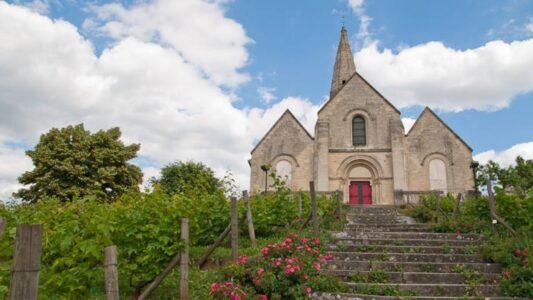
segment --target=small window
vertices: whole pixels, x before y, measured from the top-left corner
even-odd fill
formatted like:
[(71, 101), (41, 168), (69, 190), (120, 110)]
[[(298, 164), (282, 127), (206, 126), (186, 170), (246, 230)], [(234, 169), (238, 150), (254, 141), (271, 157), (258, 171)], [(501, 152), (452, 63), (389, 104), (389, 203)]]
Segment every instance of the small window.
[(292, 166), (290, 162), (286, 160), (280, 160), (276, 165), (276, 175), (282, 179), (287, 185), (290, 185), (292, 177)]
[(358, 146), (362, 145), (366, 145), (366, 133), (365, 122), (364, 118), (360, 116), (357, 116), (353, 118), (352, 123), (352, 125), (353, 145)]

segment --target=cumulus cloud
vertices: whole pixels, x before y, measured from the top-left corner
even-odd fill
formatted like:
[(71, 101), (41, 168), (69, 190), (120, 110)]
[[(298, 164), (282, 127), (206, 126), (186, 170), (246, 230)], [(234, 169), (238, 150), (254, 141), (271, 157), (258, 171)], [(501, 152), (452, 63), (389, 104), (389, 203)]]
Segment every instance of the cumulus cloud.
[(531, 23), (529, 23), (526, 27), (527, 30), (533, 33), (533, 22)]
[[(90, 131), (120, 126), (125, 143), (141, 143), (140, 158), (136, 161), (143, 169), (145, 181), (159, 173), (159, 167), (176, 160), (193, 160), (205, 162), (221, 177), (229, 168), (243, 189), (248, 187), (249, 168), (246, 162), (252, 147), (288, 107), (312, 133), (318, 107), (307, 99), (288, 97), (266, 109), (252, 108), (238, 109), (233, 106), (231, 92), (222, 88), (229, 82), (217, 82), (213, 78), (222, 74), (247, 77), (238, 71), (241, 65), (242, 53), (246, 53), (245, 43), (240, 43), (240, 49), (220, 55), (218, 47), (225, 49), (224, 42), (197, 46), (212, 59), (234, 63), (221, 68), (222, 72), (205, 76), (209, 70), (203, 68), (203, 61), (192, 62), (177, 46), (158, 43), (134, 33), (126, 33), (97, 55), (91, 42), (80, 35), (76, 27), (64, 20), (53, 20), (21, 6), (0, 2), (0, 114), (0, 162), (0, 199), (5, 199), (19, 187), (15, 179), (23, 172), (32, 168), (31, 161), (25, 156), (24, 151), (8, 145), (8, 141), (30, 145), (35, 145), (39, 135), (54, 127), (62, 127), (83, 122)], [(213, 17), (225, 19), (223, 13), (212, 13)], [(137, 9), (119, 8), (126, 14)], [(193, 25), (191, 36), (200, 36)], [(229, 33), (229, 44), (238, 45)], [(210, 1), (208, 8), (219, 7)], [(224, 20), (215, 20), (213, 24), (224, 23)], [(237, 25), (237, 33), (245, 34)], [(238, 58), (230, 59), (231, 53)], [(153, 2), (156, 7), (162, 2)], [(249, 40), (245, 37), (236, 40)]]
[[(128, 143), (141, 142), (140, 156), (159, 166), (175, 160), (198, 160), (212, 166), (219, 175), (227, 169), (231, 169), (241, 184), (246, 187), (248, 172), (246, 161), (255, 138), (247, 129), (247, 114), (232, 105), (232, 97), (210, 78), (205, 78), (203, 69), (194, 64), (173, 47), (167, 47), (131, 36), (121, 39), (97, 56), (91, 43), (79, 34), (76, 27), (65, 21), (51, 19), (16, 5), (0, 2), (0, 119), (0, 136), (31, 145), (37, 142), (38, 136), (53, 127), (62, 127), (69, 124), (85, 123), (88, 129), (93, 130), (118, 126), (123, 130), (123, 139)], [(239, 77), (238, 68), (245, 49), (242, 43), (241, 49), (233, 52), (237, 59), (231, 59), (228, 53), (218, 56), (219, 49), (206, 45), (201, 51), (222, 61), (234, 61), (234, 65), (222, 73)], [(4, 188), (16, 183), (16, 178), (28, 165), (17, 163), (9, 166), (13, 173), (2, 173), (1, 181), (9, 180), (10, 184), (2, 182), (2, 197), (14, 188)], [(2, 164), (6, 161), (20, 162), (25, 159), (22, 151), (13, 152), (4, 147), (2, 151)], [(222, 14), (213, 13), (213, 17), (225, 19)], [(235, 43), (229, 33), (230, 44)], [(238, 34), (244, 34), (237, 25)], [(17, 154), (18, 159), (9, 159)]]
[[(369, 29), (371, 22), (373, 19), (365, 13), (364, 4), (364, 0), (348, 0), (348, 5), (352, 10), (359, 20), (359, 29), (356, 35), (358, 43), (362, 43), (362, 47), (368, 45), (372, 43), (372, 38)], [(355, 44), (356, 48), (360, 48), (361, 45)]]
[(225, 17), (223, 6), (227, 1), (190, 0), (155, 0), (150, 2), (138, 1), (126, 7), (121, 4), (115, 3), (91, 6), (90, 10), (96, 14), (93, 18), (88, 19), (84, 24), (85, 28), (118, 40), (128, 37), (132, 37), (145, 42), (155, 42), (174, 49), (181, 54), (186, 61), (199, 68), (211, 79), (217, 84), (222, 84), (234, 87), (248, 80), (249, 76), (238, 70), (247, 63), (248, 53), (244, 46), (252, 41), (246, 34), (243, 27), (233, 20)]
[(24, 172), (32, 168), (32, 161), (25, 155), (24, 150), (8, 146), (8, 140), (4, 137), (0, 135), (0, 201), (8, 199), (12, 193), (22, 187), (14, 180)]
[(288, 109), (292, 112), (297, 119), (298, 119), (311, 135), (314, 135), (314, 128), (317, 118), (317, 113), (321, 106), (314, 104), (307, 99), (305, 99), (298, 97), (287, 97), (277, 103), (266, 109), (257, 108), (245, 109), (248, 116), (249, 131), (251, 135), (255, 137), (256, 140), (264, 135), (281, 115)]
[(271, 101), (276, 99), (276, 96), (272, 93), (276, 90), (275, 88), (263, 87), (258, 87), (257, 89), (257, 93), (258, 93), (261, 99), (264, 103), (270, 103)]
[(533, 159), (533, 142), (527, 142), (514, 145), (507, 149), (498, 152), (498, 151), (491, 150), (480, 153), (474, 156), (474, 159), (482, 164), (486, 164), (487, 162), (491, 160), (497, 163), (503, 167), (507, 167), (515, 164), (515, 160), (517, 156), (521, 156), (525, 159)]
[(399, 108), (403, 108), (416, 105), (425, 105), (445, 111), (452, 111), (457, 112), (468, 109), (491, 111), (507, 107), (516, 95), (533, 91), (533, 39), (507, 43), (502, 41), (492, 41), (478, 48), (463, 50), (454, 49), (446, 46), (441, 42), (430, 42), (410, 47), (405, 47), (397, 53), (388, 48), (379, 49), (377, 43), (373, 43), (362, 49), (355, 54), (355, 60), (358, 71)]
[(403, 123), (404, 129), (405, 134), (407, 134), (412, 127), (416, 121), (416, 119), (406, 117), (401, 119), (402, 123)]

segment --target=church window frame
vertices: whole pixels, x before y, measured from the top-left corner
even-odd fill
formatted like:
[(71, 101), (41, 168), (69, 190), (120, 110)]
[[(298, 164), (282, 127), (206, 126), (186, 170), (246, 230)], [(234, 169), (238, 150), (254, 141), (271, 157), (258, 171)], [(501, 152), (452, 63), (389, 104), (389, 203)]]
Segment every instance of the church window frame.
[(352, 145), (357, 147), (358, 146), (366, 146), (367, 144), (367, 122), (366, 118), (362, 115), (361, 114), (357, 114), (353, 116), (352, 121), (351, 128), (353, 129), (351, 130), (352, 136)]

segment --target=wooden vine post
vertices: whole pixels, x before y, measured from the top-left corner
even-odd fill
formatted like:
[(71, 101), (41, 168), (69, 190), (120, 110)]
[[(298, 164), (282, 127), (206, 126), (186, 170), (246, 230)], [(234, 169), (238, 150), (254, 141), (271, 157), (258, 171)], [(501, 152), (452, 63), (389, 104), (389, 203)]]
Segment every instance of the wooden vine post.
[(5, 229), (5, 222), (3, 218), (0, 218), (0, 237), (2, 236)]
[(17, 225), (13, 264), (11, 274), (9, 293), (9, 300), (16, 300), (23, 299), (26, 300), (33, 300), (37, 299), (39, 273), (41, 260), (42, 225), (32, 225), (22, 224), (24, 225)]
[(339, 218), (339, 219), (342, 218), (342, 208), (343, 194), (341, 190), (337, 190), (336, 193), (337, 206), (337, 210)]
[(189, 224), (187, 218), (183, 218), (181, 221), (181, 239), (183, 243), (183, 248), (181, 252), (180, 267), (180, 300), (189, 300), (189, 275), (188, 277), (189, 269)]
[(117, 257), (117, 249), (115, 245), (106, 247), (104, 251), (105, 255), (104, 263), (105, 281), (105, 291), (107, 300), (120, 300), (119, 291), (118, 270), (117, 266), (118, 262)]
[(490, 177), (487, 180), (487, 190), (489, 197), (489, 205), (490, 209), (491, 217), (499, 223), (500, 223), (505, 227), (514, 235), (516, 235), (516, 233), (514, 229), (502, 218), (497, 214), (496, 209), (494, 196), (492, 188), (492, 181)]
[(231, 239), (232, 257), (234, 261), (237, 261), (238, 257), (238, 218), (237, 201), (236, 197), (232, 197), (231, 200)]
[[(187, 241), (185, 245), (187, 248), (184, 254), (185, 250), (178, 251), (167, 266), (153, 281), (142, 293), (136, 300), (143, 300), (148, 299), (149, 296), (161, 283), (171, 272), (179, 263), (181, 268), (183, 262), (182, 255), (186, 255), (188, 257), (186, 258), (187, 264), (186, 266), (188, 270), (188, 263), (189, 259), (188, 256), (189, 252), (188, 248), (189, 232), (188, 219), (182, 219), (181, 223), (180, 238), (185, 241), (185, 236), (187, 237)], [(180, 280), (180, 296), (181, 294), (181, 287), (184, 286), (183, 279), (183, 275), (181, 275)], [(188, 289), (188, 271), (184, 272), (181, 270), (182, 274), (187, 273), (187, 283), (185, 283)], [(183, 233), (186, 232), (186, 235)]]
[(246, 190), (244, 191), (243, 192), (243, 197), (245, 201), (246, 207), (246, 215), (248, 226), (248, 231), (251, 244), (252, 248), (257, 246), (255, 232), (253, 221), (253, 215), (252, 215), (250, 199), (248, 192)]
[(302, 196), (301, 192), (298, 192), (297, 195), (297, 203), (298, 211), (298, 215), (301, 216), (302, 212)]
[(462, 199), (462, 195), (463, 194), (459, 193), (458, 194), (456, 197), (456, 201), (453, 213), (454, 218), (458, 218), (460, 214), (460, 204)]
[(317, 204), (315, 188), (314, 183), (313, 181), (310, 181), (309, 186), (310, 186), (311, 202), (311, 217), (313, 225), (313, 232), (315, 236), (318, 236), (319, 232), (319, 224), (317, 214)]

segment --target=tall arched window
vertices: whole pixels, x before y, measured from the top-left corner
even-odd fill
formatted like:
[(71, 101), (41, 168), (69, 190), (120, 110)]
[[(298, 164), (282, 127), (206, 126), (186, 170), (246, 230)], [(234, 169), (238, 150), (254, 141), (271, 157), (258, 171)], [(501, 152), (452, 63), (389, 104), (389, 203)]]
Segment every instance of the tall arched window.
[(366, 134), (365, 121), (363, 117), (359, 116), (355, 116), (352, 121), (352, 129), (353, 145), (357, 146), (362, 145), (366, 145)]
[(447, 185), (446, 166), (443, 160), (439, 159), (432, 159), (429, 163), (429, 172), (430, 186), (430, 190), (437, 190), (442, 191), (446, 193), (447, 189)]
[(280, 160), (276, 165), (276, 175), (280, 177), (281, 177), (282, 181), (283, 179), (287, 185), (290, 185), (292, 177), (292, 166), (290, 162), (286, 160)]

